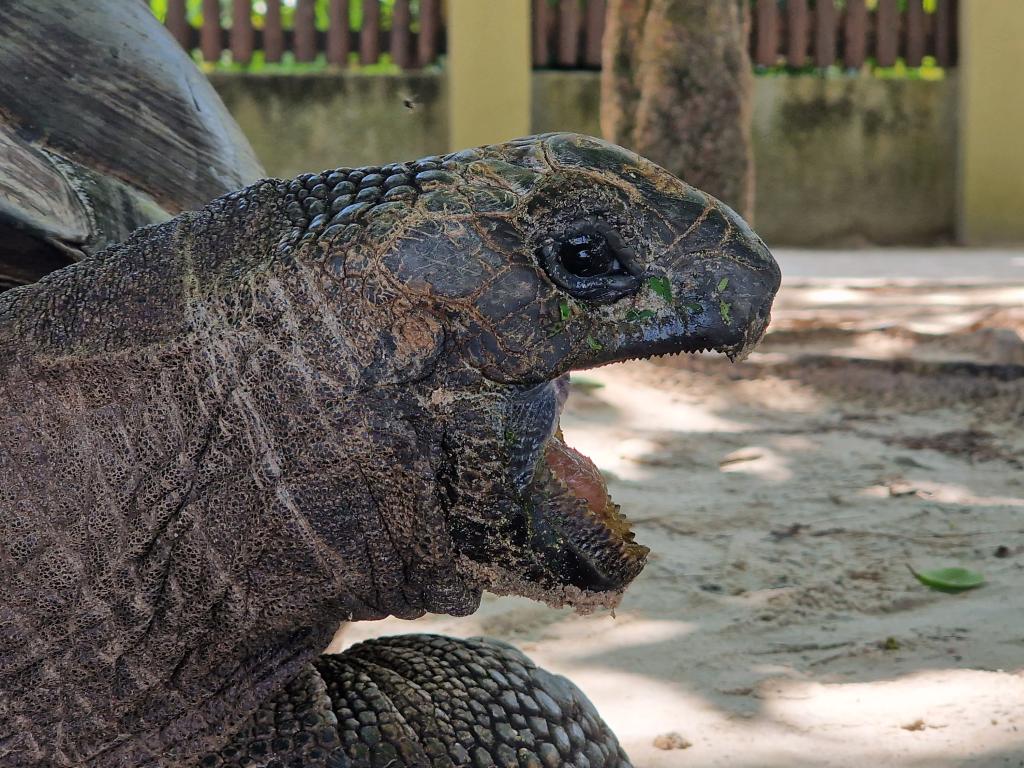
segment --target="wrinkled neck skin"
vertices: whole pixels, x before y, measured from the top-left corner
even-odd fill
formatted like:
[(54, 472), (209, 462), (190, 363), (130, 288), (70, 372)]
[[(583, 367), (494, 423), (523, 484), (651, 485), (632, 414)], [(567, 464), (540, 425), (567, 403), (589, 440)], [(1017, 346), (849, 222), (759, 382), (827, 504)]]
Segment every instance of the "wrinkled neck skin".
[(278, 210), (273, 184), (267, 183), (244, 196), (142, 232), (118, 248), (0, 298), (0, 765), (171, 765), (219, 745), (237, 722), (324, 648), (341, 621), (433, 612), (464, 614), (476, 609), (480, 592), (458, 575), (445, 508), (444, 428), (425, 413), (438, 387), (432, 372), (445, 347), (442, 325), (418, 309), (368, 298), (375, 286), (333, 287), (304, 266), (272, 267)]

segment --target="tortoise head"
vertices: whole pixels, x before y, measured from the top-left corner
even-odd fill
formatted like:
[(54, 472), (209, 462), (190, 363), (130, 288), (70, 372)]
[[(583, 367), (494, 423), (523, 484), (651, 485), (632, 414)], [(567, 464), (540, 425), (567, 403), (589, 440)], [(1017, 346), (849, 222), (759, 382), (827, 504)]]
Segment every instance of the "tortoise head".
[(644, 565), (647, 549), (637, 543), (593, 462), (564, 443), (557, 423), (570, 371), (656, 355), (715, 350), (736, 359), (761, 338), (780, 279), (779, 269), (765, 245), (733, 210), (630, 151), (595, 139), (566, 133), (527, 138), (381, 170), (376, 193), (351, 189), (310, 225), (334, 277), (358, 282), (362, 296), (386, 297), (392, 323), (431, 364), (418, 367), (414, 378), (426, 405), (416, 430), (434, 434), (436, 475), (445, 492), (438, 495), (463, 577), (484, 589), (527, 595), (580, 608), (612, 602)]

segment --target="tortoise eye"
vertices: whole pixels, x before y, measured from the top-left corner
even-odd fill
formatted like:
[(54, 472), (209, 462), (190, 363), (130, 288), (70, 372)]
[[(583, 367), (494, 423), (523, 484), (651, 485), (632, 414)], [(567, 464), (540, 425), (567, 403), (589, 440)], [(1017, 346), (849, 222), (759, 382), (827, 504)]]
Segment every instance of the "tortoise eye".
[(615, 257), (605, 237), (598, 232), (583, 232), (572, 235), (558, 244), (558, 258), (567, 271), (574, 275), (582, 277), (590, 277), (624, 271), (621, 265)]
[(540, 262), (553, 282), (577, 298), (600, 303), (608, 303), (636, 290), (639, 286), (639, 272), (633, 252), (616, 232), (605, 224), (581, 222), (567, 233), (545, 241), (539, 250)]

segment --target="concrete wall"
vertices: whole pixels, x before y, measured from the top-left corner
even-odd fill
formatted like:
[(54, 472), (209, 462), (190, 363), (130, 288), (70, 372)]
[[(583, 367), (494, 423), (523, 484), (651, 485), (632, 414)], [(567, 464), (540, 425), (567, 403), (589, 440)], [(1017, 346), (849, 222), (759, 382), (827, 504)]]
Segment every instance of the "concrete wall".
[(939, 81), (886, 80), (864, 77), (828, 79), (809, 77), (759, 77), (756, 81), (753, 131), (756, 168), (756, 225), (767, 241), (789, 244), (929, 243), (953, 238), (955, 216), (957, 135), (955, 78)]
[(256, 153), (270, 174), (281, 178), (343, 165), (356, 166), (399, 161), (448, 151), (448, 122), (445, 78), (435, 74), (407, 74), (392, 76), (324, 73), (297, 75), (268, 75), (212, 73), (211, 82), (251, 142)]
[[(757, 172), (756, 228), (771, 245), (832, 245), (925, 243), (951, 239), (955, 220), (957, 129), (957, 86), (955, 78), (935, 82), (849, 77), (827, 79), (808, 77), (758, 77), (755, 82), (754, 134)], [(430, 74), (383, 76), (347, 74), (292, 76), (214, 75), (212, 81), (272, 175), (284, 176), (336, 166), (380, 163), (448, 151), (448, 97), (442, 75)], [(568, 130), (598, 135), (599, 84), (596, 72), (538, 72), (532, 78), (532, 131)]]

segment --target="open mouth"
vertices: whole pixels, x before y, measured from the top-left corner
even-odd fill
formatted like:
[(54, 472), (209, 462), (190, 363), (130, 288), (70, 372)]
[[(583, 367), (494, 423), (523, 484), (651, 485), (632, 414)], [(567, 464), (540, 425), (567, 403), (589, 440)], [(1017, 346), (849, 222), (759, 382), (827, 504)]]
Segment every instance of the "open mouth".
[(549, 522), (564, 538), (564, 547), (560, 553), (559, 561), (563, 577), (576, 586), (593, 591), (609, 591), (620, 590), (636, 577), (645, 565), (649, 549), (636, 542), (628, 520), (610, 496), (604, 478), (590, 458), (565, 443), (560, 427), (544, 444), (542, 460), (539, 464), (534, 487), (541, 490), (547, 503), (543, 513)]
[[(519, 393), (508, 412), (506, 439), (514, 483), (530, 511), (529, 544), (546, 573), (535, 575), (537, 581), (568, 585), (593, 593), (619, 593), (643, 570), (650, 549), (636, 542), (628, 520), (610, 496), (604, 478), (592, 460), (566, 443), (558, 420), (569, 393), (569, 373)], [(752, 316), (741, 326), (727, 328), (697, 312), (684, 322), (674, 315), (654, 321), (634, 337), (624, 336), (616, 341), (616, 355), (610, 362), (672, 354), (715, 351), (733, 358), (741, 357), (761, 337), (768, 320), (767, 310), (762, 316)]]
[(559, 418), (570, 388), (567, 375), (524, 392), (513, 407), (510, 422), (517, 427), (509, 437), (514, 475), (519, 489), (528, 500), (532, 511), (531, 545), (560, 582), (593, 592), (621, 591), (643, 568), (649, 549), (637, 543), (628, 521), (609, 494), (606, 483), (598, 468), (589, 458), (566, 443), (559, 424)]

